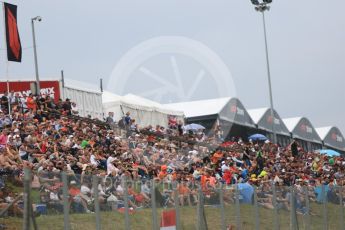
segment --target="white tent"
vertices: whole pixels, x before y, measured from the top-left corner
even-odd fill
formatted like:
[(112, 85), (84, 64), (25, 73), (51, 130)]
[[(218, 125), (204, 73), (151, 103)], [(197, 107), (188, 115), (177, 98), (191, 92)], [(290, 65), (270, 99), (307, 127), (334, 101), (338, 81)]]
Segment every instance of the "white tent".
[(102, 96), (103, 98), (103, 110), (106, 116), (110, 112), (114, 112), (116, 122), (120, 119), (128, 112), (130, 112), (132, 118), (136, 120), (136, 123), (140, 125), (141, 127), (151, 125), (160, 125), (166, 127), (168, 126), (168, 116), (176, 116), (178, 120), (183, 120), (184, 116), (183, 112), (176, 110), (170, 109), (158, 103), (145, 98), (140, 97), (132, 94), (128, 94), (124, 96), (121, 96), (105, 91)]
[(247, 111), (239, 99), (229, 97), (220, 98), (203, 100), (177, 103), (166, 104), (167, 107), (173, 109), (180, 109), (184, 111), (187, 120), (191, 121), (195, 120), (195, 122), (198, 120), (208, 119), (221, 120), (248, 127), (255, 128), (255, 125)]
[(300, 143), (304, 149), (309, 150), (313, 150), (320, 149), (322, 145), (322, 141), (311, 122), (306, 118), (304, 117), (296, 117), (292, 118), (282, 119), (288, 129), (292, 135), (292, 137), (301, 140)]
[(290, 134), (288, 128), (287, 128), (277, 112), (274, 109), (274, 121), (272, 118), (271, 113), (271, 109), (269, 108), (260, 108), (256, 109), (251, 109), (247, 111), (250, 115), (252, 119), (259, 129), (264, 130), (270, 132), (272, 132), (272, 124), (274, 124), (274, 131), (278, 134), (290, 137)]
[(250, 115), (255, 124), (258, 124), (260, 121), (262, 119), (269, 108), (259, 108), (257, 109), (249, 109), (248, 112)]
[(329, 127), (324, 127), (316, 128), (316, 130), (323, 142), (325, 147), (329, 147), (332, 148), (345, 152), (345, 140), (343, 135), (339, 129), (340, 128), (338, 128), (334, 126), (327, 126)]
[(167, 107), (173, 109), (179, 109), (183, 111), (184, 111), (186, 117), (188, 118), (197, 117), (201, 117), (211, 115), (218, 115), (226, 105), (231, 99), (230, 97), (225, 97), (223, 98), (212, 99), (184, 102), (178, 103), (166, 104)]
[(83, 82), (64, 78), (64, 84), (61, 83), (61, 97), (64, 99), (69, 98), (73, 102), (77, 104), (78, 115), (84, 117), (91, 115), (92, 118), (102, 119), (103, 115), (102, 106), (102, 98), (100, 89), (97, 86)]

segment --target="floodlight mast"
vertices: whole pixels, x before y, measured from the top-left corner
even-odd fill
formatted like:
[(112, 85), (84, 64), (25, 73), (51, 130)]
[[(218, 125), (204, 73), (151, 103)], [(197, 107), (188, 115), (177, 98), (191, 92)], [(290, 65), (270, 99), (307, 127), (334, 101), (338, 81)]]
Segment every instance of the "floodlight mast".
[(273, 140), (271, 141), (275, 144), (277, 144), (277, 136), (275, 130), (275, 118), (274, 114), (273, 97), (272, 91), (271, 78), (269, 60), (268, 50), (267, 37), (266, 26), (265, 15), (265, 11), (269, 11), (271, 9), (270, 8), (269, 4), (272, 3), (272, 0), (263, 0), (263, 2), (259, 2), (258, 0), (251, 0), (252, 4), (255, 6), (255, 10), (262, 13), (263, 23), (264, 37), (265, 45), (266, 59), (267, 73), (269, 90), (270, 104), (270, 108), (271, 116)]
[(31, 19), (32, 31), (33, 40), (34, 56), (35, 65), (36, 83), (36, 93), (38, 97), (40, 94), (40, 82), (38, 68), (37, 54), (36, 45), (36, 40), (35, 31), (34, 22), (36, 21), (41, 22), (42, 20), (43, 19), (39, 16), (37, 16)]

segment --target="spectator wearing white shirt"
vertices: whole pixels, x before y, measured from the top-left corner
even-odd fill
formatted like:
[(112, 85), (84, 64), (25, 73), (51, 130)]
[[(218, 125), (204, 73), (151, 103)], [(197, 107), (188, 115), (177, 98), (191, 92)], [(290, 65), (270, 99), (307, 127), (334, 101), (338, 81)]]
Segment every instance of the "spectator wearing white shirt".
[(79, 113), (78, 107), (77, 106), (75, 102), (73, 102), (71, 103), (72, 113), (74, 115), (78, 115)]
[(221, 169), (223, 173), (227, 170), (229, 170), (230, 169), (228, 165), (227, 165), (225, 161), (222, 161), (221, 164)]

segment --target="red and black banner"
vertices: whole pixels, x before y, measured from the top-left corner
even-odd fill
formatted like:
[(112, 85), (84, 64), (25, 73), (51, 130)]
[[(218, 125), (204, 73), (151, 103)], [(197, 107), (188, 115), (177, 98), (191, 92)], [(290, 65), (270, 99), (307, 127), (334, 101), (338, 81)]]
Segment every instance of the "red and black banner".
[(8, 3), (4, 3), (5, 23), (6, 30), (7, 52), (8, 61), (21, 62), (22, 54), (22, 50), (19, 33), (18, 31), (17, 20), (17, 6)]

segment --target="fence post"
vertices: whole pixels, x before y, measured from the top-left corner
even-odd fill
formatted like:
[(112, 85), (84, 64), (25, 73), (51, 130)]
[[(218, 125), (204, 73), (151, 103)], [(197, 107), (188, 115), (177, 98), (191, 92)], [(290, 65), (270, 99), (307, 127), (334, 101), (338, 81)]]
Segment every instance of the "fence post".
[(122, 179), (123, 184), (124, 188), (124, 198), (125, 214), (125, 228), (126, 230), (130, 230), (130, 226), (129, 213), (128, 194), (127, 183), (127, 176), (124, 176)]
[(30, 203), (31, 211), (31, 217), (33, 224), (34, 230), (37, 230), (38, 228), (37, 224), (33, 210), (31, 201)]
[(240, 209), (239, 194), (240, 196), (239, 192), (238, 185), (237, 183), (235, 186), (235, 198), (236, 214), (236, 229), (241, 229), (241, 216)]
[(259, 216), (258, 203), (257, 193), (257, 189), (254, 185), (254, 192), (253, 196), (254, 200), (254, 208), (255, 224), (255, 230), (259, 230), (260, 228)]
[(224, 186), (225, 185), (221, 184), (219, 192), (220, 205), (221, 223), (221, 228), (222, 230), (226, 230), (225, 216), (224, 199), (224, 195), (223, 190)]
[(273, 195), (272, 199), (274, 210), (274, 228), (275, 230), (279, 230), (280, 226), (278, 212), (277, 201), (276, 190), (275, 183), (273, 180), (271, 184), (272, 188), (272, 193)]
[(174, 201), (175, 209), (176, 225), (176, 229), (179, 230), (181, 229), (181, 227), (180, 215), (179, 202), (178, 185), (177, 181), (173, 184), (174, 190)]
[(68, 185), (67, 176), (65, 172), (62, 172), (63, 191), (63, 203), (64, 221), (64, 229), (66, 230), (70, 230), (69, 210), (69, 201)]
[(207, 223), (204, 211), (204, 197), (201, 184), (199, 184), (198, 187), (198, 202), (199, 200), (197, 207), (197, 229), (200, 230), (208, 229), (207, 224)]
[(198, 185), (198, 196), (197, 211), (197, 223), (196, 228), (197, 230), (201, 230), (202, 223), (201, 222), (201, 208), (200, 210), (201, 202), (200, 187)]
[(325, 185), (322, 185), (322, 193), (323, 209), (323, 229), (326, 230), (328, 229), (328, 221), (327, 204), (327, 195), (325, 189)]
[(157, 212), (156, 202), (155, 185), (155, 181), (156, 180), (152, 179), (151, 188), (151, 199), (152, 215), (152, 229), (154, 230), (158, 230)]
[(99, 197), (98, 184), (99, 184), (97, 175), (93, 175), (92, 181), (93, 183), (93, 188), (94, 204), (96, 219), (96, 230), (100, 230), (101, 229), (101, 225), (100, 212)]
[(30, 186), (31, 176), (31, 172), (28, 168), (24, 168), (24, 184), (23, 182), (24, 188), (23, 198), (24, 202), (24, 208), (23, 219), (24, 217), (23, 224), (23, 230), (29, 230), (30, 228), (30, 220), (31, 216), (30, 214), (31, 210), (30, 203)]
[(290, 188), (290, 230), (295, 230), (296, 228), (296, 210), (295, 201), (296, 203), (295, 197), (295, 193), (293, 185)]
[(311, 226), (310, 215), (310, 208), (309, 193), (308, 188), (306, 185), (304, 188), (305, 200), (306, 206), (305, 223), (305, 229), (308, 230), (309, 230)]
[(339, 188), (339, 195), (340, 215), (341, 215), (340, 218), (340, 223), (341, 229), (345, 230), (344, 219), (344, 212), (343, 199), (342, 195), (343, 191), (343, 187), (341, 185)]

